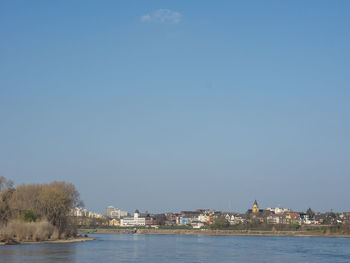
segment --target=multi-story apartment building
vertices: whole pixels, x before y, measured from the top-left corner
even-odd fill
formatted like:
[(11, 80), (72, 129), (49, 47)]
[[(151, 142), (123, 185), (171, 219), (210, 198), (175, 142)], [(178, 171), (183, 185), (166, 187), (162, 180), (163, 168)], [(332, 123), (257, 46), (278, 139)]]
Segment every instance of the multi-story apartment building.
[(108, 206), (106, 209), (106, 216), (110, 218), (120, 218), (125, 217), (129, 214), (127, 213), (129, 212), (121, 210), (113, 206)]

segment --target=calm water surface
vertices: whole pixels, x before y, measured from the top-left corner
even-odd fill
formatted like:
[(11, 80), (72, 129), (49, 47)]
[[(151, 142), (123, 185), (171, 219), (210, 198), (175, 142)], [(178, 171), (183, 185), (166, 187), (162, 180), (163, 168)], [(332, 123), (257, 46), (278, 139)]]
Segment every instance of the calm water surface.
[(147, 263), (160, 262), (273, 262), (333, 262), (350, 262), (350, 239), (342, 238), (302, 237), (266, 237), (236, 236), (192, 236), (170, 235), (116, 235), (101, 234), (93, 235), (97, 240), (80, 243), (4, 246), (0, 248), (0, 263), (23, 263), (34, 262), (38, 263), (77, 262), (143, 262)]

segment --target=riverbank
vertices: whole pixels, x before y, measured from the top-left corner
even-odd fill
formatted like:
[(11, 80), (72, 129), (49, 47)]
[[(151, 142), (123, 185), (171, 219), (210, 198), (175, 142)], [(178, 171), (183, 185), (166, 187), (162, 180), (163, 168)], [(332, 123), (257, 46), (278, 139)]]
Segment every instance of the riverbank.
[(76, 237), (78, 238), (61, 239), (55, 240), (37, 241), (39, 242), (32, 241), (28, 241), (20, 242), (13, 240), (6, 242), (0, 242), (0, 246), (7, 245), (27, 244), (54, 244), (69, 243), (84, 242), (94, 240), (96, 239), (93, 237)]
[(338, 233), (325, 233), (313, 231), (269, 231), (247, 230), (216, 230), (200, 229), (196, 230), (178, 229), (137, 229), (136, 231), (131, 229), (80, 229), (79, 232), (82, 233), (110, 234), (137, 234), (176, 235), (197, 235), (220, 236), (284, 236), (307, 237), (341, 237), (350, 238), (350, 235)]

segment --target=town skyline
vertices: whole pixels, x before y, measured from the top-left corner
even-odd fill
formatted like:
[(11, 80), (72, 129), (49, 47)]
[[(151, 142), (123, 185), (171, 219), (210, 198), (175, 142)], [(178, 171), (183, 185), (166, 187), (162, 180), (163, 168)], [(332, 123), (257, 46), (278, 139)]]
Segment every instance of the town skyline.
[(206, 209), (184, 210), (176, 212), (170, 211), (163, 213), (153, 213), (149, 211), (143, 212), (137, 209), (132, 213), (117, 208), (113, 206), (106, 207), (104, 214), (95, 213), (79, 207), (72, 209), (71, 214), (77, 220), (75, 220), (80, 227), (91, 227), (104, 228), (108, 227), (117, 228), (143, 227), (150, 228), (179, 228), (208, 229), (208, 227), (212, 229), (218, 228), (229, 229), (230, 227), (237, 230), (242, 229), (256, 228), (259, 226), (261, 230), (271, 229), (274, 225), (282, 229), (296, 230), (304, 226), (323, 226), (322, 231), (326, 231), (327, 227), (334, 226), (336, 227), (347, 226), (350, 219), (350, 212), (343, 211), (339, 212), (332, 211), (326, 212), (315, 211), (309, 208), (305, 211), (294, 211), (291, 209), (279, 207), (272, 207), (262, 208), (258, 203), (256, 199), (249, 210), (248, 208), (243, 214), (236, 211), (223, 211), (212, 209)]
[[(221, 209), (217, 208), (202, 207), (183, 209), (177, 210), (168, 208), (164, 210), (150, 210), (146, 208), (142, 209), (138, 207), (132, 208), (124, 208), (120, 206), (110, 204), (107, 206), (94, 210), (95, 211), (102, 215), (106, 215), (106, 209), (109, 207), (113, 208), (126, 213), (130, 215), (136, 210), (141, 211), (139, 212), (144, 214), (151, 213), (155, 214), (160, 213), (171, 213), (181, 211), (186, 211), (207, 210), (218, 211), (238, 213), (244, 213), (251, 208), (249, 206), (244, 210), (239, 210), (228, 206), (225, 210), (225, 208)], [(317, 210), (309, 206), (304, 206), (307, 207), (302, 209), (286, 207), (281, 205), (272, 205), (268, 206), (260, 205), (265, 203), (259, 201), (255, 199), (254, 202), (249, 202), (251, 203), (258, 202), (260, 207), (264, 209), (280, 209), (284, 210), (284, 209), (292, 211), (300, 212), (304, 212), (310, 209), (314, 210), (315, 212), (319, 212), (323, 213), (328, 212), (350, 212), (347, 210), (335, 210), (331, 208), (330, 210), (325, 209)], [(83, 208), (88, 211), (92, 211), (84, 206)]]

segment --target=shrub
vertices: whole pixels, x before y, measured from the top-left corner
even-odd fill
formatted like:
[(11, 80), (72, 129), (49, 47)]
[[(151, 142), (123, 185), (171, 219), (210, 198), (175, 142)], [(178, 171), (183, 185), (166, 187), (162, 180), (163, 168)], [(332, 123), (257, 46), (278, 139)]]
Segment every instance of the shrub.
[(13, 239), (19, 241), (43, 241), (51, 239), (56, 239), (58, 236), (58, 232), (56, 228), (47, 221), (33, 222), (13, 221), (8, 223), (6, 227), (3, 227), (0, 231), (0, 239), (5, 240), (9, 240)]
[(28, 222), (32, 222), (36, 221), (36, 215), (34, 211), (32, 210), (28, 210), (24, 212), (23, 215), (23, 221)]

